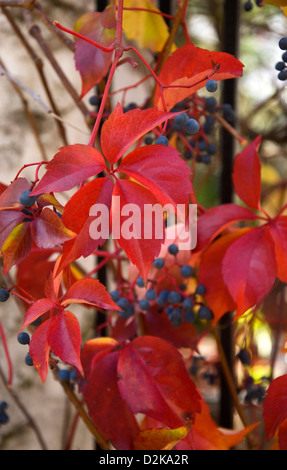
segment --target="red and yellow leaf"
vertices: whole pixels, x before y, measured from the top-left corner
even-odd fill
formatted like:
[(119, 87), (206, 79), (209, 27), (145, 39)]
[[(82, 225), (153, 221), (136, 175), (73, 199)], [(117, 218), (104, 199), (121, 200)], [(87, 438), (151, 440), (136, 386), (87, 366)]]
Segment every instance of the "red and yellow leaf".
[(50, 347), (47, 341), (47, 336), (49, 329), (51, 320), (49, 319), (40, 324), (34, 332), (31, 338), (29, 346), (29, 353), (33, 361), (34, 368), (36, 368), (43, 383), (45, 383), (47, 377), (49, 362)]
[(140, 431), (140, 432), (136, 438), (134, 444), (135, 450), (172, 450), (178, 442), (186, 437), (190, 429), (190, 425), (186, 425), (173, 429), (168, 429), (164, 428), (160, 429), (148, 429)]
[[(268, 389), (263, 405), (263, 417), (265, 428), (266, 436), (267, 440), (272, 439), (276, 433), (276, 432), (279, 427), (287, 418), (287, 373), (274, 379), (271, 383)], [(283, 428), (286, 429), (286, 426)]]
[(76, 234), (70, 230), (65, 227), (60, 217), (52, 210), (48, 208), (42, 210), (40, 215), (34, 219), (31, 223), (31, 231), (32, 237), (36, 245), (40, 248), (45, 248), (47, 249), (55, 247), (62, 244), (66, 241), (74, 238)]
[(30, 223), (21, 223), (14, 228), (6, 239), (2, 247), (1, 253), (3, 257), (4, 273), (7, 273), (13, 266), (17, 264), (21, 261), (29, 254), (32, 247), (32, 241), (30, 227)]

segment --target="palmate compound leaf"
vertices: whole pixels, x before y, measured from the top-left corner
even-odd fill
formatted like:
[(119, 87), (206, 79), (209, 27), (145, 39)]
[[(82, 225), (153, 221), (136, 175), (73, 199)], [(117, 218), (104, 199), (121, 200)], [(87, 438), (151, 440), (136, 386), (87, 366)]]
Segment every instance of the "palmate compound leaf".
[[(122, 210), (124, 202), (143, 208), (144, 204), (151, 205), (157, 204), (161, 205), (170, 204), (181, 218), (187, 215), (185, 210), (192, 190), (189, 167), (181, 159), (175, 148), (156, 145), (143, 147), (132, 151), (126, 156), (124, 155), (131, 145), (146, 133), (174, 115), (174, 113), (165, 113), (152, 108), (142, 111), (137, 109), (124, 113), (119, 103), (104, 124), (101, 133), (101, 146), (106, 158), (112, 166), (112, 170), (105, 169), (117, 178), (114, 186), (108, 174), (105, 178), (98, 178), (89, 182), (78, 190), (72, 197), (64, 209), (62, 220), (66, 227), (77, 233), (77, 237), (65, 244), (61, 267), (81, 256), (85, 257), (90, 254), (110, 236), (111, 230), (108, 223), (108, 228), (101, 237), (91, 235), (91, 227), (95, 225), (96, 210), (90, 213), (91, 207), (101, 203), (108, 210), (107, 219), (111, 208), (116, 206), (112, 203), (114, 197), (122, 196), (120, 207)], [(130, 240), (124, 240), (120, 233), (119, 241), (122, 247), (127, 250), (132, 261), (145, 276), (153, 259), (159, 251), (163, 236), (159, 239), (153, 238), (147, 241), (143, 239), (134, 243)], [(113, 169), (113, 165), (122, 157), (124, 157), (119, 166)], [(118, 178), (123, 175), (133, 180)]]
[[(189, 96), (201, 88), (203, 88), (211, 75), (213, 80), (221, 80), (239, 77), (242, 75), (243, 65), (240, 61), (231, 55), (224, 52), (210, 51), (196, 47), (191, 42), (179, 48), (169, 56), (162, 68), (159, 77), (163, 84), (169, 86), (178, 86), (173, 88), (164, 88), (163, 92), (166, 108), (168, 110), (172, 109), (177, 103)], [(160, 93), (159, 85), (157, 84), (154, 102), (158, 109), (164, 109)]]

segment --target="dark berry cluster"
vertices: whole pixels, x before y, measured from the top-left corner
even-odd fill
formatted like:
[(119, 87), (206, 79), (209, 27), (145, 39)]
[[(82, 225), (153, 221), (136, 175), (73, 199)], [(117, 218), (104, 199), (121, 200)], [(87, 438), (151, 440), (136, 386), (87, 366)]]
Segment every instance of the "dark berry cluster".
[(283, 51), (281, 58), (281, 60), (276, 63), (275, 68), (277, 72), (278, 70), (278, 74), (277, 76), (279, 80), (283, 81), (287, 80), (287, 37), (284, 37), (280, 39), (279, 44), (279, 48)]
[[(156, 280), (153, 286), (147, 289), (144, 298), (139, 300), (138, 305), (139, 309), (144, 312), (149, 310), (151, 307), (155, 307), (159, 313), (165, 312), (173, 326), (180, 326), (183, 322), (194, 323), (198, 320), (210, 320), (214, 317), (211, 311), (202, 301), (202, 297), (206, 293), (206, 289), (204, 285), (198, 285), (192, 294), (186, 294), (186, 281), (195, 277), (194, 268), (188, 264), (179, 265), (179, 270), (182, 281), (179, 286), (175, 286), (171, 289), (165, 289), (157, 290)], [(154, 259), (153, 266), (158, 270), (163, 270), (165, 266), (165, 260), (161, 258)], [(168, 246), (168, 253), (176, 257), (178, 251), (178, 247), (175, 243)], [(136, 281), (136, 286), (143, 288), (145, 287), (142, 277), (138, 277)]]

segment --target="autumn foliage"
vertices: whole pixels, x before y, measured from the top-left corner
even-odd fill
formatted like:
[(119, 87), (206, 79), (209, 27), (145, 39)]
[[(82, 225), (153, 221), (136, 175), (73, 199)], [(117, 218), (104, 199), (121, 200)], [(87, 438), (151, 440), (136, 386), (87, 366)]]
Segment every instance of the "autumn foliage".
[[(236, 134), (235, 130), (222, 116), (221, 107), (203, 96), (207, 82), (241, 78), (245, 65), (228, 53), (201, 49), (185, 37), (186, 43), (177, 46), (159, 10), (148, 0), (112, 0), (103, 12), (88, 12), (78, 19), (72, 30), (56, 21), (54, 27), (73, 38), (75, 66), (81, 77), (80, 100), (102, 84), (96, 112), (91, 112), (91, 135), (87, 144), (75, 143), (62, 146), (48, 161), (32, 162), (36, 177), (30, 182), (25, 176), (25, 167), (20, 169), (12, 183), (2, 181), (0, 200), (0, 241), (4, 276), (15, 271), (15, 282), (12, 287), (2, 286), (24, 304), (26, 312), (18, 332), (29, 331), (29, 356), (43, 384), (50, 372), (60, 381), (60, 370), (68, 370), (72, 378), (62, 386), (72, 399), (79, 395), (84, 404), (79, 412), (85, 422), (91, 422), (94, 435), (103, 449), (132, 450), (181, 450), (232, 449), (248, 435), (253, 446), (252, 431), (263, 424), (267, 441), (274, 439), (280, 449), (287, 449), (286, 375), (273, 379), (264, 402), (255, 402), (264, 409), (262, 423), (243, 421), (243, 427), (230, 432), (220, 427), (212, 417), (194, 373), (202, 340), (210, 335), (218, 339), (218, 326), (227, 312), (234, 312), (233, 320), (239, 329), (250, 322), (276, 285), (287, 282), (287, 218), (284, 205), (270, 214), (262, 202), (261, 134), (250, 141)], [(219, 125), (225, 125), (239, 142), (240, 150), (235, 157), (232, 178), (236, 202), (206, 208), (199, 204), (193, 184), (198, 165), (204, 165), (200, 158), (200, 144), (211, 144), (206, 124), (213, 119)], [(121, 229), (134, 225), (124, 207), (135, 204), (143, 215), (146, 205), (170, 206), (177, 227), (185, 227), (190, 205), (197, 205), (197, 244), (192, 249), (172, 252), (170, 246), (180, 246), (180, 239), (172, 238), (168, 215), (164, 212), (160, 221), (163, 236), (158, 236), (155, 219), (149, 221), (150, 237), (144, 238), (144, 216), (139, 221), (141, 236), (126, 238)], [(111, 87), (115, 71), (124, 61), (134, 67), (134, 57), (147, 68), (146, 80), (153, 82), (153, 93), (143, 105), (115, 101), (113, 106)], [(83, 340), (80, 323), (72, 308), (77, 305), (101, 315), (102, 320), (87, 340)], [(93, 238), (90, 229), (98, 214), (90, 209), (96, 204), (107, 208), (108, 230)], [(200, 127), (198, 132), (189, 134), (175, 124), (183, 114), (197, 121)], [(106, 286), (96, 277), (102, 266), (109, 272), (109, 281)], [(146, 48), (154, 54), (156, 65), (150, 65), (140, 52)], [(179, 2), (178, 13), (184, 26), (186, 2)], [(168, 146), (155, 140), (161, 136), (168, 137)], [(65, 204), (60, 197), (66, 191), (70, 195)], [(92, 260), (93, 269), (86, 269), (87, 262)], [(25, 191), (30, 203), (21, 198)], [(241, 350), (243, 340), (235, 346)]]

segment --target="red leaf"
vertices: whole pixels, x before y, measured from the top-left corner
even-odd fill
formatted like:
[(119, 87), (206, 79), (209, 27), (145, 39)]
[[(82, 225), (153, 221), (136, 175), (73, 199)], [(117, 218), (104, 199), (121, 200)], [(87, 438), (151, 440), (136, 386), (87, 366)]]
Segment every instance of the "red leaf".
[[(104, 77), (107, 73), (111, 64), (113, 52), (105, 52), (91, 44), (77, 37), (75, 44), (75, 52), (74, 56), (76, 68), (80, 73), (82, 81), (82, 88), (80, 98), (81, 98)], [(82, 35), (100, 44), (105, 47), (111, 46), (115, 39), (115, 31), (116, 25), (114, 9), (110, 7), (101, 12), (88, 12), (76, 21), (75, 29)]]
[(53, 210), (47, 208), (42, 211), (40, 215), (34, 219), (31, 223), (31, 231), (33, 239), (36, 245), (40, 248), (45, 248), (47, 249), (55, 247), (75, 237), (75, 234), (65, 227), (61, 219)]
[(178, 151), (171, 147), (165, 147), (161, 145), (154, 145), (152, 146), (145, 146), (133, 151), (124, 158), (118, 169), (119, 172), (123, 172), (130, 177), (135, 179), (151, 191), (155, 197), (162, 205), (171, 204), (182, 220), (186, 219), (186, 207), (182, 207), (177, 205), (186, 205), (189, 201), (189, 196), (192, 191), (192, 187), (190, 179), (190, 170), (186, 163), (180, 157)]
[(47, 336), (48, 343), (54, 354), (60, 358), (64, 362), (74, 366), (79, 372), (83, 371), (80, 358), (81, 344), (81, 332), (79, 323), (75, 315), (69, 311), (62, 311), (52, 318)]
[(251, 208), (256, 209), (260, 209), (261, 183), (261, 167), (258, 152), (261, 142), (261, 136), (259, 136), (242, 150), (243, 151), (236, 155), (233, 170), (233, 182), (236, 193), (245, 204)]
[(231, 203), (220, 205), (222, 206), (213, 207), (200, 216), (197, 225), (197, 244), (196, 249), (200, 251), (208, 246), (208, 245), (215, 237), (229, 226), (242, 220), (256, 220), (257, 216), (250, 209)]
[(287, 396), (286, 392), (287, 388), (287, 374), (278, 377), (273, 380), (268, 388), (266, 396), (263, 403), (263, 416), (265, 427), (267, 440), (270, 440), (275, 434), (277, 429), (287, 418)]
[(115, 303), (111, 298), (104, 285), (100, 283), (98, 279), (84, 278), (77, 281), (70, 287), (61, 300), (62, 305), (74, 303), (80, 303), (94, 305), (104, 309), (121, 310)]
[(119, 103), (118, 103), (110, 115), (108, 119), (104, 122), (101, 133), (101, 147), (104, 154), (108, 161), (113, 165), (123, 156), (130, 146), (136, 142), (142, 136), (170, 118), (174, 117), (175, 113), (167, 113), (159, 111), (155, 108), (150, 108), (145, 110), (133, 109), (126, 113), (124, 113)]
[(47, 336), (50, 325), (51, 320), (49, 319), (39, 325), (34, 332), (31, 338), (29, 346), (29, 352), (31, 357), (33, 361), (33, 365), (37, 370), (43, 383), (46, 381), (48, 371), (49, 359), (50, 348), (47, 341)]
[(13, 266), (17, 264), (25, 258), (30, 252), (32, 245), (32, 241), (30, 227), (30, 223), (21, 223), (14, 228), (4, 243), (1, 251), (3, 258), (4, 269), (4, 273), (7, 273)]
[(280, 450), (287, 450), (287, 417), (280, 425), (279, 429), (278, 438), (279, 446)]
[[(169, 110), (177, 103), (194, 93), (205, 85), (211, 73), (216, 70), (212, 77), (215, 80), (222, 80), (242, 76), (243, 64), (231, 55), (224, 52), (210, 51), (196, 47), (191, 43), (178, 48), (165, 62), (159, 75), (160, 80), (166, 85), (186, 85), (190, 88), (164, 88), (163, 93), (167, 109)], [(154, 101), (159, 109), (163, 109), (160, 93), (159, 86), (157, 86)], [(215, 66), (220, 66), (217, 71)]]
[(120, 350), (111, 351), (108, 347), (107, 350), (97, 355), (93, 361), (89, 379), (83, 390), (83, 394), (88, 408), (89, 414), (104, 438), (110, 441), (117, 450), (132, 450), (135, 437), (139, 431), (139, 427), (137, 421), (119, 392), (118, 385), (118, 374), (117, 367)]
[(230, 245), (247, 231), (252, 230), (251, 228), (247, 228), (243, 229), (239, 229), (234, 232), (221, 237), (213, 242), (202, 255), (199, 266), (198, 283), (206, 286), (205, 298), (214, 315), (213, 323), (217, 323), (220, 318), (228, 311), (232, 311), (236, 309), (236, 304), (229, 292), (222, 276), (222, 261), (225, 254)]
[(105, 163), (103, 158), (99, 151), (88, 145), (80, 144), (76, 144), (60, 148), (58, 153), (53, 158), (46, 166), (46, 173), (32, 192), (31, 195), (36, 195), (47, 192), (60, 192), (71, 189), (88, 178), (97, 174), (104, 170), (105, 166)]
[(20, 331), (22, 330), (28, 325), (34, 321), (40, 316), (45, 313), (54, 308), (58, 308), (54, 301), (51, 300), (46, 298), (42, 298), (33, 303), (32, 305), (27, 311), (25, 315), (25, 318)]
[[(88, 183), (74, 194), (65, 207), (62, 219), (64, 225), (74, 232), (78, 233), (78, 236), (69, 242), (64, 243), (63, 254), (60, 267), (62, 268), (71, 262), (81, 257), (86, 257), (104, 243), (105, 239), (101, 238), (91, 237), (90, 230), (95, 219), (95, 215), (89, 215), (92, 207), (96, 204), (101, 204), (108, 213), (106, 221), (109, 222), (109, 213), (111, 205), (113, 185), (109, 178), (98, 178)], [(77, 217), (74, 216), (76, 212)], [(107, 237), (109, 239), (109, 232)]]
[[(116, 238), (119, 245), (126, 253), (132, 263), (137, 267), (144, 279), (146, 279), (151, 265), (155, 257), (159, 254), (162, 243), (164, 239), (164, 221), (163, 216), (159, 226), (157, 233), (155, 223), (145, 216), (144, 212), (146, 204), (153, 205), (158, 204), (152, 193), (140, 185), (130, 180), (121, 180), (117, 179), (113, 193), (113, 197), (119, 197), (119, 199), (113, 198), (112, 209), (112, 229), (113, 237)], [(131, 218), (128, 213), (126, 221), (122, 211), (127, 204), (131, 204), (130, 209), (133, 213)], [(151, 238), (147, 238), (145, 234), (145, 228), (151, 229)], [(128, 230), (130, 225), (133, 231)]]
[[(45, 293), (45, 282), (49, 275), (55, 262), (49, 259), (54, 252), (54, 250), (37, 250), (31, 252), (24, 260), (17, 265), (17, 285), (19, 286), (31, 295), (36, 299), (39, 299), (46, 296)], [(33, 266), (33, 270), (31, 270), (31, 266)]]
[(274, 241), (276, 259), (277, 263), (277, 275), (279, 279), (283, 282), (287, 283), (287, 216), (281, 216), (283, 217), (276, 218), (267, 226)]
[(134, 413), (143, 413), (165, 424), (170, 428), (179, 426), (195, 418), (195, 413), (200, 412), (200, 398), (195, 386), (189, 376), (181, 356), (177, 349), (167, 342), (159, 338), (144, 336), (136, 339), (124, 346), (120, 354), (118, 365), (119, 383), (118, 385), (122, 396)]
[(30, 186), (28, 182), (25, 178), (18, 178), (15, 180), (8, 186), (6, 190), (1, 193), (0, 198), (0, 207), (10, 207), (16, 205), (21, 206), (19, 199), (23, 191), (27, 190), (31, 187)]
[(275, 257), (274, 243), (266, 227), (262, 226), (253, 229), (245, 234), (233, 243), (227, 250), (222, 263), (222, 272), (224, 281), (237, 306), (236, 319), (240, 316), (247, 310), (262, 301), (265, 296), (273, 286), (276, 276), (277, 268)]

